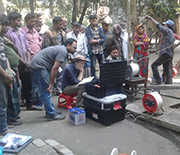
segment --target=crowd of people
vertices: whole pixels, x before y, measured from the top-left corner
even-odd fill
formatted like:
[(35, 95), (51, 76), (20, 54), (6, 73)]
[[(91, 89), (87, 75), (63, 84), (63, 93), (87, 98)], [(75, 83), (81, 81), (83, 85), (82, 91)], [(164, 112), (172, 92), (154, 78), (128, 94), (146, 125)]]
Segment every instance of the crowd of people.
[[(82, 93), (85, 91), (83, 86), (79, 86), (78, 83), (85, 77), (95, 76), (93, 77), (96, 78), (96, 63), (100, 63), (105, 59), (113, 60), (122, 58), (128, 60), (128, 34), (126, 30), (122, 28), (120, 24), (114, 24), (111, 32), (109, 28), (110, 23), (102, 22), (102, 25), (98, 25), (98, 19), (96, 15), (89, 15), (89, 22), (90, 24), (86, 27), (77, 22), (72, 23), (72, 31), (67, 27), (68, 23), (67, 19), (57, 16), (52, 19), (52, 27), (48, 27), (45, 23), (45, 19), (44, 15), (39, 13), (37, 14), (28, 13), (24, 18), (25, 24), (22, 28), (21, 25), (22, 15), (16, 12), (11, 12), (8, 16), (4, 14), (0, 15), (0, 93), (0, 133), (3, 134), (10, 132), (8, 127), (22, 124), (18, 120), (20, 117), (20, 105), (25, 105), (27, 110), (43, 110), (42, 105), (43, 105), (46, 112), (46, 116), (48, 120), (61, 120), (65, 118), (61, 111), (56, 111), (51, 100), (51, 92), (58, 95), (61, 93), (68, 95), (78, 94), (77, 99), (76, 106), (83, 106), (82, 97)], [(155, 79), (155, 84), (161, 84), (157, 67), (163, 63), (166, 80), (166, 84), (171, 83), (170, 79), (170, 63), (173, 57), (173, 47), (165, 48), (174, 43), (174, 36), (172, 30), (173, 23), (171, 21), (163, 23), (163, 26), (154, 19), (147, 15), (146, 18), (150, 19), (163, 34), (161, 45), (162, 51), (159, 58), (152, 64), (153, 75)], [(133, 59), (138, 60), (148, 56), (148, 45), (149, 41), (143, 25), (138, 25), (136, 34), (134, 37), (134, 50)], [(141, 68), (140, 72), (140, 76), (145, 76), (146, 73)], [(144, 60), (139, 62), (140, 66), (145, 64)], [(21, 96), (19, 96), (19, 87), (21, 87)]]

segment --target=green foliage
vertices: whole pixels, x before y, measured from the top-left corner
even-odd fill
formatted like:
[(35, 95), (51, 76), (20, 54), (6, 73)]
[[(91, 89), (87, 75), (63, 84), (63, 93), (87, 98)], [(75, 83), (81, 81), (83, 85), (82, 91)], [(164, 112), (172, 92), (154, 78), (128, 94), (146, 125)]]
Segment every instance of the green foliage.
[[(177, 5), (177, 0), (137, 0), (137, 16), (139, 20), (140, 18), (138, 17), (144, 17), (145, 14), (148, 14), (163, 21), (169, 19), (174, 19), (178, 17), (180, 12), (180, 8)], [(91, 14), (96, 12), (99, 6), (106, 6), (110, 8), (110, 16), (114, 16), (114, 20), (115, 19), (123, 21), (126, 21), (127, 17), (127, 1), (125, 0), (78, 0), (77, 7), (77, 12), (76, 16), (77, 20), (78, 21), (81, 17), (85, 2), (88, 2), (88, 7), (86, 12), (84, 16), (86, 18), (82, 21), (86, 26), (88, 23), (87, 17)], [(34, 0), (35, 12), (45, 9), (49, 9), (50, 13), (51, 11), (51, 16), (48, 21), (50, 24), (51, 20), (50, 19), (54, 16), (59, 15), (59, 16), (67, 18), (69, 22), (69, 26), (71, 26), (73, 7), (73, 0), (38, 0)], [(16, 11), (20, 13), (22, 13), (23, 8), (24, 9), (28, 12), (30, 11), (29, 6), (29, 0), (7, 0), (7, 5), (6, 10), (8, 13), (12, 11)]]
[(166, 0), (160, 0), (162, 1), (156, 0), (152, 0), (148, 2), (147, 9), (147, 13), (152, 15), (153, 17), (162, 19), (162, 21), (169, 19), (174, 19), (178, 17), (180, 12), (179, 11), (177, 3), (175, 0), (168, 1)]
[(20, 12), (24, 9), (27, 9), (29, 12), (29, 4), (30, 6), (29, 1), (25, 0), (7, 0), (6, 3), (7, 7), (6, 5), (6, 9), (7, 13), (14, 11), (17, 12), (22, 13)]

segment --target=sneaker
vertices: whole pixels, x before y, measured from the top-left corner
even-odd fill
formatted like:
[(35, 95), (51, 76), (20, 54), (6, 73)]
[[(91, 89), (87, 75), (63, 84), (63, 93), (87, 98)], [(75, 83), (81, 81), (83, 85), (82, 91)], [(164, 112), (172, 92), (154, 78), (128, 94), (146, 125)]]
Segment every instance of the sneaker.
[(155, 81), (149, 84), (152, 85), (160, 85), (162, 84)]
[[(62, 111), (56, 111), (56, 114), (62, 114)], [(45, 115), (45, 118), (47, 118), (47, 115)]]
[(14, 128), (14, 125), (8, 125), (8, 129)]
[(56, 92), (55, 95), (59, 96), (62, 92), (61, 90), (60, 92)]
[(47, 117), (48, 121), (57, 120), (61, 120), (65, 119), (65, 115), (61, 114), (56, 114), (52, 117), (48, 118)]
[(165, 82), (165, 84), (172, 84), (172, 82)]
[(58, 95), (59, 96), (62, 92), (62, 90), (61, 89), (57, 90), (58, 89), (53, 89), (52, 94), (54, 95)]
[(20, 119), (22, 117), (19, 116), (18, 115), (16, 119)]
[(8, 125), (12, 125), (17, 126), (22, 124), (23, 123), (9, 118), (7, 118), (7, 123)]

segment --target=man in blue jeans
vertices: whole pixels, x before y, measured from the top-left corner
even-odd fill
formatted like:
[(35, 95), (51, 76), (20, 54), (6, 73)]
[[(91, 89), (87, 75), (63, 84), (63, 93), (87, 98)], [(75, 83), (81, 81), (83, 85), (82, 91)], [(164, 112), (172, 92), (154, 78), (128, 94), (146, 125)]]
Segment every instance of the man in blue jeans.
[[(7, 133), (12, 132), (8, 129), (7, 120), (7, 108), (8, 96), (7, 91), (8, 85), (9, 87), (13, 80), (13, 76), (7, 73), (6, 71), (8, 67), (8, 60), (6, 59), (5, 50), (3, 44), (3, 40), (0, 36), (0, 135), (5, 135)], [(0, 20), (0, 33), (2, 29), (2, 23)]]
[(96, 77), (95, 73), (96, 63), (96, 59), (97, 59), (99, 64), (101, 63), (104, 58), (104, 54), (103, 53), (105, 38), (104, 33), (102, 28), (97, 25), (97, 19), (96, 15), (90, 15), (89, 18), (90, 25), (85, 29), (85, 34), (87, 38), (88, 42), (88, 52), (90, 56), (91, 62), (91, 76), (92, 76)]
[(159, 57), (152, 63), (151, 68), (152, 66), (153, 75), (155, 79), (155, 81), (150, 84), (155, 85), (159, 85), (162, 83), (161, 80), (158, 70), (158, 66), (163, 65), (164, 72), (166, 76), (166, 79), (165, 84), (171, 84), (172, 78), (171, 69), (171, 65), (170, 65), (174, 55), (174, 51), (173, 49), (175, 38), (172, 30), (173, 28), (174, 22), (171, 20), (166, 20), (168, 21), (161, 23), (164, 25), (162, 25), (157, 21), (150, 16), (146, 15), (146, 19), (150, 19), (150, 20), (162, 33), (161, 43)]
[(76, 50), (77, 46), (77, 41), (71, 38), (65, 41), (65, 45), (61, 46), (62, 45), (47, 47), (48, 48), (42, 50), (34, 56), (34, 57), (30, 63), (30, 71), (32, 78), (37, 85), (39, 85), (43, 103), (46, 111), (46, 115), (48, 120), (61, 120), (65, 118), (65, 116), (60, 112), (56, 112), (51, 99), (51, 89), (53, 85), (56, 75), (60, 66), (61, 66), (62, 69), (66, 65), (66, 61), (69, 53), (73, 54)]

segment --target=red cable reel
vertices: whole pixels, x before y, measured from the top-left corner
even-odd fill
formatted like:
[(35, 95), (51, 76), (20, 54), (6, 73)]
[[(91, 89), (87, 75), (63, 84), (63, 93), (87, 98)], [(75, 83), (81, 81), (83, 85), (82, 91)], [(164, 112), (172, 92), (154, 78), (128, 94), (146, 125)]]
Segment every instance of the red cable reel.
[(161, 95), (157, 92), (152, 92), (148, 94), (146, 94), (144, 95), (142, 101), (142, 103), (145, 109), (148, 113), (153, 113), (160, 110), (161, 109), (162, 109), (163, 104), (163, 100)]

